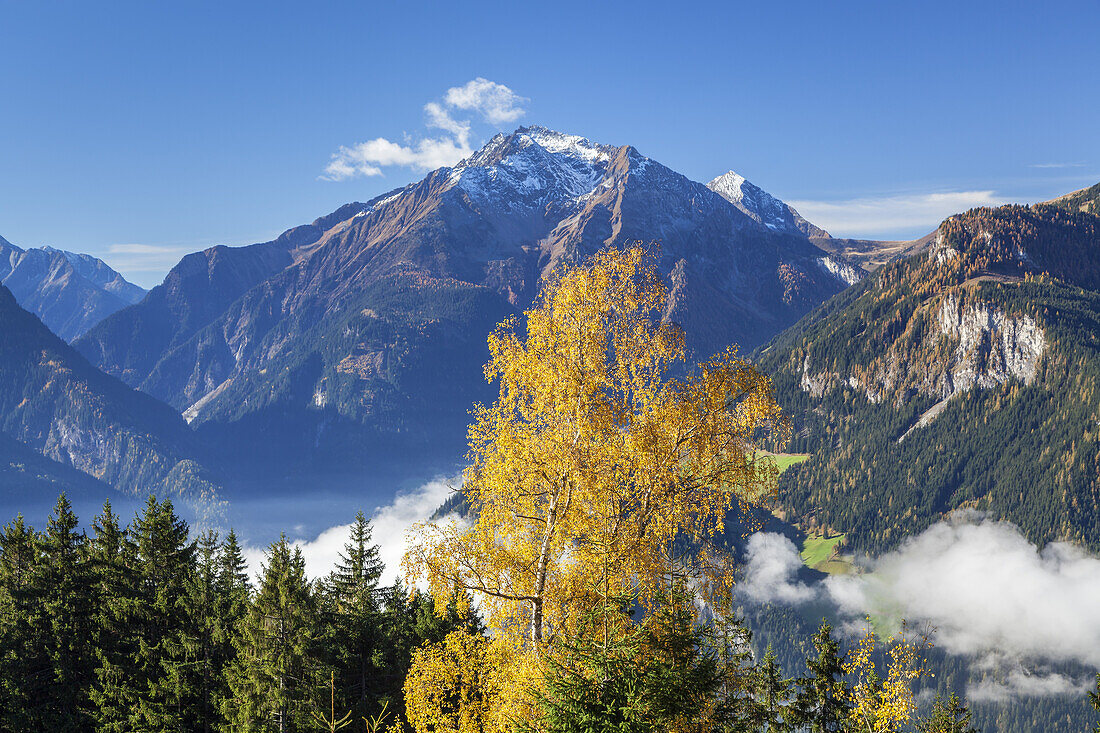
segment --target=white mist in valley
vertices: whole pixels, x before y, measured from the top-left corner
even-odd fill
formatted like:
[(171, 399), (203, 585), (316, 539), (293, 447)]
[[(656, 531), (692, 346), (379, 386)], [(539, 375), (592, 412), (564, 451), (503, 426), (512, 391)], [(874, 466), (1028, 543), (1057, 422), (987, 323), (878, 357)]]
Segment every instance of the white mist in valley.
[(855, 620), (867, 615), (897, 625), (901, 620), (935, 629), (934, 642), (949, 653), (975, 658), (975, 669), (1000, 670), (999, 682), (984, 681), (967, 691), (972, 699), (1001, 699), (1014, 695), (1078, 694), (1091, 680), (1076, 680), (1054, 671), (1042, 671), (1046, 665), (1072, 663), (1100, 669), (1100, 559), (1070, 544), (1055, 541), (1041, 549), (1030, 542), (1015, 525), (969, 517), (960, 522), (941, 522), (902, 543), (896, 550), (862, 562), (864, 573), (832, 576), (812, 585), (795, 578), (802, 563), (794, 543), (782, 535), (760, 533), (749, 538), (741, 593), (754, 601), (795, 605), (821, 601), (832, 605), (842, 616)]
[[(399, 493), (392, 502), (367, 515), (372, 525), (372, 543), (379, 546), (381, 558), (385, 566), (381, 581), (383, 585), (392, 583), (400, 573), (400, 563), (406, 548), (408, 530), (415, 524), (428, 519), (453, 493), (456, 487), (461, 486), (461, 476), (451, 478), (438, 478), (412, 490)], [(350, 522), (326, 529), (313, 538), (291, 538), (292, 545), (300, 549), (305, 560), (307, 576), (313, 579), (324, 577), (334, 568), (348, 541), (352, 524)], [(253, 579), (259, 578), (267, 548), (248, 545), (244, 551)]]

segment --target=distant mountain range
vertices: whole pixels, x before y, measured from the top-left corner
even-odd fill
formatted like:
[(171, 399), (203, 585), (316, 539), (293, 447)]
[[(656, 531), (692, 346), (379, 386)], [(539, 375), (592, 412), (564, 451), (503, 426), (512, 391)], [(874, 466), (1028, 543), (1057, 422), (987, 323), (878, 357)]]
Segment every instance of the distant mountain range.
[[(610, 146), (534, 126), (496, 137), (465, 161), (364, 203), (353, 203), (260, 245), (214, 248), (186, 256), (142, 301), (111, 314), (67, 346), (9, 297), (0, 297), (6, 338), (0, 352), (5, 391), (0, 400), (11, 475), (52, 486), (74, 468), (125, 491), (157, 490), (201, 496), (276, 479), (297, 492), (342, 476), (453, 470), (464, 451), (469, 407), (495, 396), (482, 377), (487, 334), (500, 320), (523, 313), (551, 272), (605, 247), (641, 242), (657, 247), (670, 288), (668, 318), (684, 326), (692, 355), (703, 358), (731, 344), (754, 350), (798, 428), (793, 448), (814, 457), (782, 475), (781, 504), (791, 522), (846, 532), (852, 545), (871, 550), (889, 546), (955, 508), (975, 508), (1014, 520), (1039, 542), (1062, 536), (1100, 547), (1098, 456), (1100, 290), (1094, 186), (1040, 206), (974, 210), (946, 220), (933, 234), (909, 243), (837, 239), (731, 170), (703, 186), (625, 146)], [(78, 273), (73, 256), (41, 249), (34, 257), (69, 263), (73, 274), (107, 292), (111, 279)], [(45, 463), (30, 467), (10, 441), (42, 455)]]
[[(83, 489), (85, 482), (74, 482), (74, 469), (121, 490), (136, 493), (179, 494), (196, 501), (215, 500), (219, 488), (201, 464), (199, 443), (178, 413), (152, 397), (135, 390), (95, 368), (33, 315), (19, 306), (9, 290), (0, 285), (0, 394), (0, 474), (6, 492), (38, 487)], [(32, 450), (47, 460), (29, 461), (19, 445)]]
[(186, 257), (142, 303), (106, 319), (73, 344), (96, 366), (182, 411), (198, 432), (236, 457), (250, 456), (263, 465), (362, 465), (404, 454), (421, 461), (433, 456), (452, 463), (462, 452), (470, 404), (493, 397), (480, 372), (488, 355), (484, 337), (495, 323), (530, 306), (547, 274), (607, 246), (642, 242), (660, 245), (661, 266), (671, 282), (669, 318), (684, 325), (694, 354), (706, 356), (733, 343), (752, 349), (864, 275), (860, 267), (813, 244), (806, 233), (828, 237), (782, 203), (731, 172), (704, 187), (627, 146), (611, 146), (533, 126), (495, 137), (468, 159), (366, 203), (351, 204), (269, 242), (245, 248), (216, 248)]
[(141, 300), (145, 295), (145, 290), (127, 281), (102, 261), (89, 255), (68, 252), (47, 247), (23, 250), (0, 237), (0, 283), (7, 287), (23, 307), (38, 315), (53, 332), (67, 341), (71, 341), (108, 316)]

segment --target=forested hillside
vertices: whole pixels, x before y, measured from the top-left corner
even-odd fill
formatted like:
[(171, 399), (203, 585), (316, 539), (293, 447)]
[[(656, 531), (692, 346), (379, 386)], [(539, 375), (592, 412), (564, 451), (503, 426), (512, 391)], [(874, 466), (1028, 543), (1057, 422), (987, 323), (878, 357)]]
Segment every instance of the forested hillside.
[(972, 507), (1015, 522), (1037, 543), (1063, 538), (1100, 548), (1100, 222), (1100, 217), (1048, 205), (973, 210), (944, 221), (929, 252), (888, 266), (816, 310), (756, 354), (762, 368), (772, 374), (779, 399), (796, 425), (792, 450), (813, 453), (811, 460), (786, 472), (780, 480), (780, 500), (794, 522), (844, 531), (855, 548), (872, 551), (892, 546), (954, 509)]
[(1100, 183), (1093, 186), (1067, 194), (1046, 203), (1072, 211), (1100, 214)]

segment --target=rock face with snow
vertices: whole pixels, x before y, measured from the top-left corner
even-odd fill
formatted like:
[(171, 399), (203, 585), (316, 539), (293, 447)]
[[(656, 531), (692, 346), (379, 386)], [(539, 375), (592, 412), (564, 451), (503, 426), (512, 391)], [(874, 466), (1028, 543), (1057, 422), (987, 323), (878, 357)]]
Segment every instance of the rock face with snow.
[(830, 238), (828, 232), (808, 222), (792, 207), (756, 186), (734, 171), (730, 171), (711, 180), (706, 186), (730, 202), (755, 221), (773, 230), (801, 234), (808, 237)]
[(0, 237), (0, 282), (13, 293), (20, 305), (34, 313), (55, 333), (67, 341), (73, 340), (110, 315), (141, 300), (145, 294), (144, 290), (126, 280), (102, 261), (89, 255), (68, 252), (47, 247), (23, 250)]
[[(690, 180), (628, 146), (605, 145), (536, 126), (494, 137), (470, 158), (363, 204), (351, 204), (270, 244), (187, 257), (141, 306), (107, 320), (76, 344), (94, 364), (178, 408), (201, 430), (267, 436), (262, 449), (278, 444), (281, 459), (300, 448), (299, 460), (352, 453), (400, 436), (435, 444), (446, 431), (459, 454), (470, 402), (492, 397), (480, 374), (487, 355), (485, 336), (495, 323), (530, 306), (546, 276), (561, 264), (578, 262), (600, 249), (640, 242), (659, 245), (660, 265), (672, 283), (669, 318), (684, 326), (692, 352), (703, 358), (733, 343), (750, 350), (849, 284), (856, 273), (813, 245), (798, 227), (772, 227), (702, 184)], [(238, 260), (224, 278), (214, 275), (217, 258)]]

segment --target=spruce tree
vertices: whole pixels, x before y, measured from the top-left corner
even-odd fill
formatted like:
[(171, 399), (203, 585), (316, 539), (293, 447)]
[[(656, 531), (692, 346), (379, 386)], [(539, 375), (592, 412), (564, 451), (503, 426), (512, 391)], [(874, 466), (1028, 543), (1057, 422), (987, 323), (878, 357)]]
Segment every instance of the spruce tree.
[(180, 701), (181, 714), (189, 729), (201, 733), (210, 733), (220, 727), (220, 714), (215, 704), (219, 679), (223, 674), (215, 648), (215, 639), (219, 623), (217, 606), (218, 538), (215, 532), (208, 531), (199, 536), (196, 546), (196, 569), (187, 579), (185, 603), (186, 609), (185, 615), (186, 625), (183, 641), (187, 663), (179, 667), (180, 689), (186, 693)]
[(27, 711), (33, 706), (49, 668), (48, 663), (35, 635), (35, 629), (31, 622), (33, 608), (37, 605), (37, 598), (33, 591), (31, 579), (37, 573), (39, 541), (36, 533), (20, 515), (5, 527), (0, 538), (0, 722), (0, 728), (7, 730), (30, 730)]
[(832, 627), (825, 620), (812, 639), (816, 655), (805, 662), (812, 676), (798, 680), (799, 691), (796, 696), (794, 706), (796, 722), (813, 733), (833, 733), (845, 730), (851, 705), (846, 694), (843, 665), (844, 657), (840, 651), (840, 645), (832, 636)]
[(137, 704), (137, 690), (132, 686), (128, 671), (136, 652), (136, 640), (129, 623), (135, 612), (137, 589), (134, 567), (136, 550), (112, 509), (109, 500), (92, 523), (93, 533), (89, 543), (89, 559), (95, 610), (93, 614), (92, 638), (96, 653), (95, 677), (90, 693), (95, 730), (107, 733), (123, 733), (128, 730), (128, 710)]
[(795, 729), (794, 712), (790, 707), (791, 689), (791, 680), (784, 679), (779, 668), (774, 651), (769, 644), (763, 659), (753, 670), (750, 676), (751, 692), (748, 721), (751, 730), (772, 733), (787, 733)]
[(946, 701), (939, 694), (935, 699), (929, 717), (921, 719), (918, 723), (917, 729), (921, 733), (980, 733), (977, 729), (971, 727), (971, 714), (966, 705), (961, 702), (953, 692)]
[(186, 729), (182, 713), (184, 700), (192, 694), (183, 667), (195, 661), (187, 657), (186, 632), (188, 622), (186, 601), (189, 578), (194, 571), (195, 545), (189, 541), (187, 524), (177, 516), (170, 501), (159, 502), (151, 495), (143, 512), (132, 526), (134, 593), (119, 622), (123, 635), (122, 644), (131, 654), (122, 660), (108, 684), (104, 685), (101, 669), (99, 713), (106, 730), (134, 730), (177, 731)]
[(33, 729), (62, 732), (86, 730), (90, 721), (87, 700), (95, 666), (92, 639), (92, 582), (83, 533), (78, 531), (78, 520), (63, 493), (47, 522), (47, 529), (39, 538), (39, 559), (30, 577), (28, 590), (35, 598), (35, 607), (28, 609), (36, 642), (44, 652), (46, 665), (36, 686), (38, 691), (27, 712)]
[(235, 532), (231, 529), (222, 544), (218, 553), (215, 583), (215, 624), (213, 630), (213, 665), (219, 672), (213, 694), (213, 704), (220, 717), (224, 722), (224, 711), (231, 694), (228, 676), (236, 661), (242, 638), (242, 624), (248, 613), (252, 592), (245, 560)]
[(543, 690), (534, 691), (542, 714), (535, 729), (555, 733), (639, 733), (683, 729), (687, 726), (714, 725), (712, 703), (721, 688), (723, 671), (705, 630), (696, 623), (694, 608), (688, 605), (686, 595), (678, 591), (640, 623), (634, 623), (632, 598), (613, 598), (584, 615), (575, 633), (557, 642), (547, 658), (548, 669)]
[(243, 624), (238, 656), (230, 673), (231, 697), (225, 701), (226, 729), (242, 733), (274, 731), (292, 733), (309, 730), (323, 672), (319, 667), (317, 638), (318, 616), (316, 597), (305, 575), (304, 560), (299, 549), (292, 547), (284, 535), (269, 547), (258, 592)]
[(328, 630), (326, 646), (330, 652), (332, 665), (337, 672), (336, 697), (341, 709), (351, 709), (356, 720), (372, 713), (380, 691), (380, 657), (377, 653), (381, 616), (379, 609), (377, 586), (383, 569), (378, 546), (371, 543), (372, 527), (360, 510), (351, 528), (349, 540), (334, 569), (324, 584), (324, 607)]

